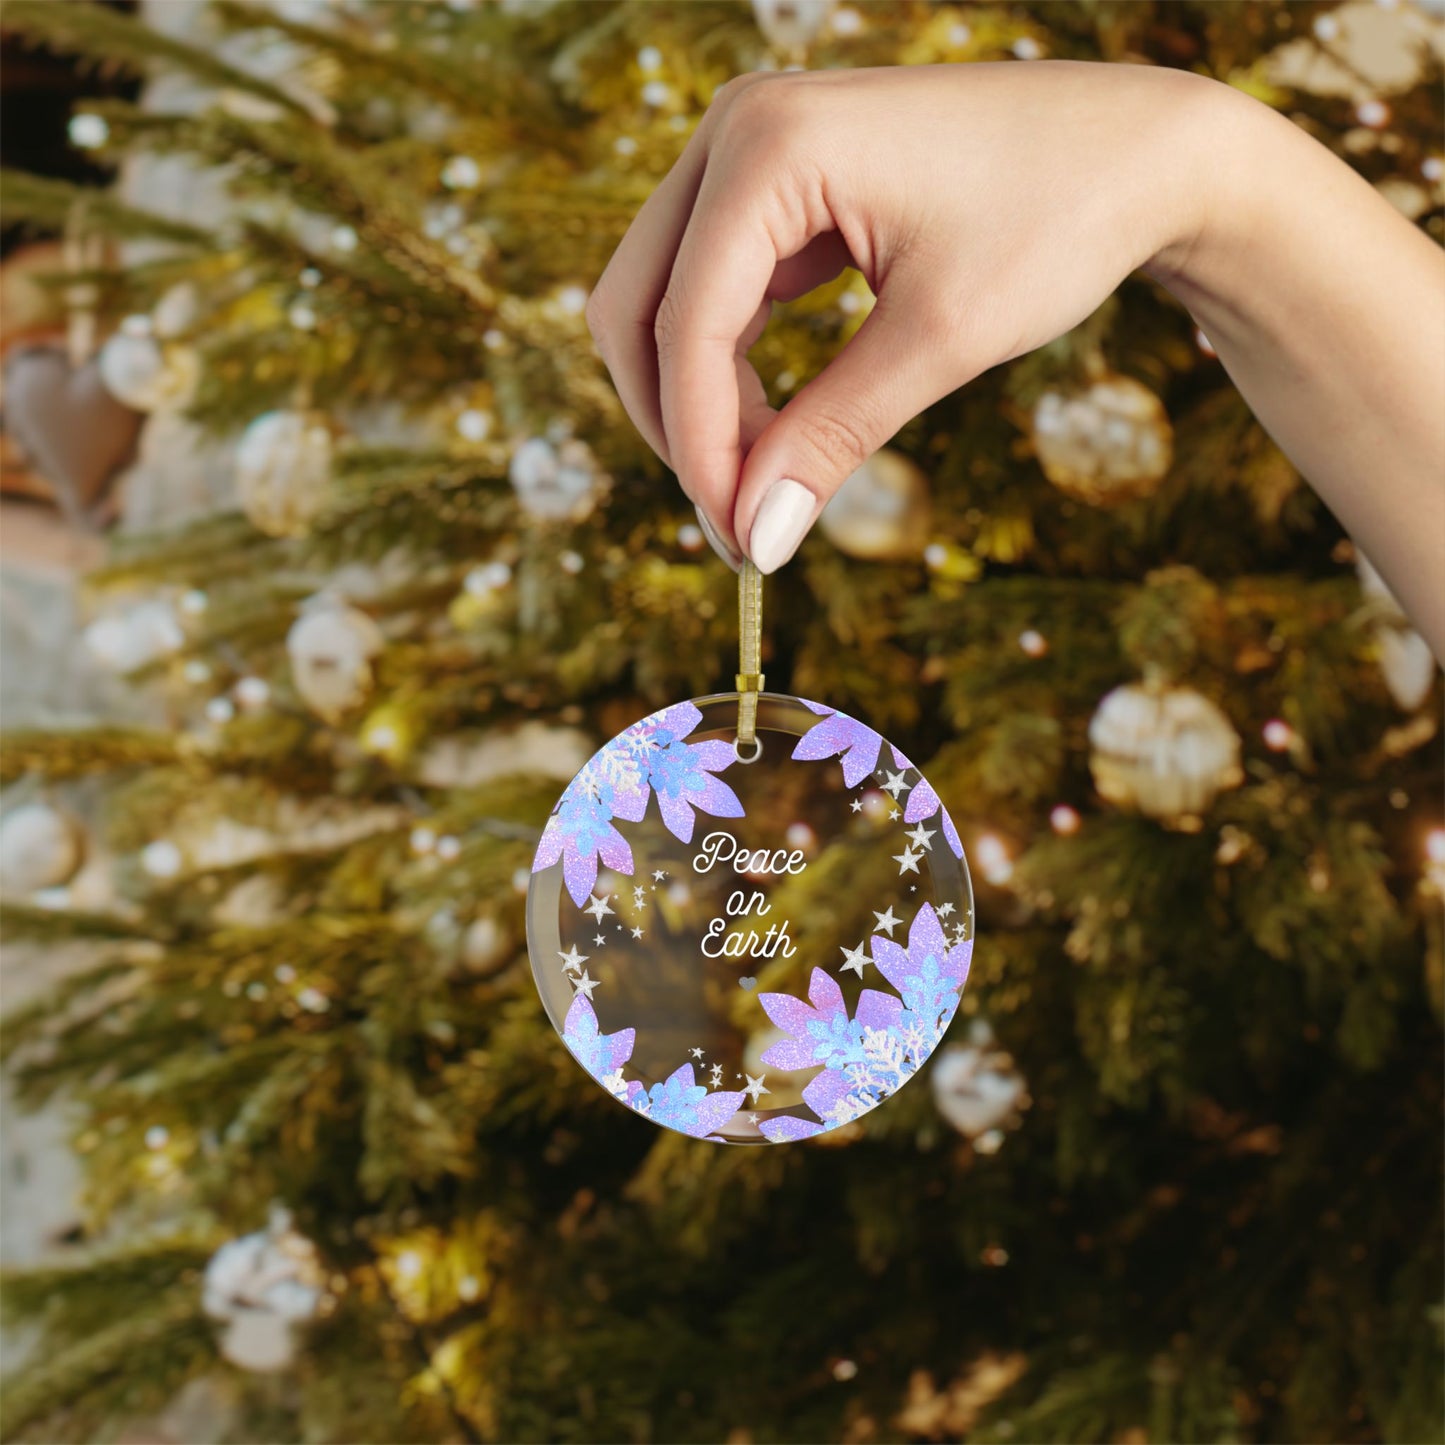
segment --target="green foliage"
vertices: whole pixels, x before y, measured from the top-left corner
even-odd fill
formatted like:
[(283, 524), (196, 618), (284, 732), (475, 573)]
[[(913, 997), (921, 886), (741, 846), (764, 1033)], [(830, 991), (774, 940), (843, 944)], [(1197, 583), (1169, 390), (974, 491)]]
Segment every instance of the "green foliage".
[[(471, 743), (541, 720), (559, 766), (578, 727), (597, 743), (656, 705), (730, 686), (736, 649), (734, 577), (687, 539), (692, 510), (626, 422), (564, 288), (590, 285), (720, 82), (768, 56), (742, 4), (447, 5), (387, 0), (300, 17), (238, 0), (211, 7), (222, 31), (296, 55), (268, 80), (102, 5), (10, 0), (6, 28), (99, 65), (179, 69), (214, 89), (216, 104), (193, 115), (102, 105), (117, 151), (175, 154), (225, 169), (237, 210), (176, 223), (36, 177), (4, 176), (9, 213), (55, 227), (75, 214), (116, 237), (166, 241), (167, 255), (104, 280), (105, 310), (151, 305), (176, 280), (194, 286), (201, 381), (190, 414), (221, 435), (278, 406), (326, 409), (341, 434), (328, 505), (304, 536), (270, 539), (237, 513), (115, 543), (95, 594), (206, 592), (177, 652), (148, 668), (176, 730), (99, 729), (8, 737), (0, 777), (109, 781), (103, 829), (123, 897), (114, 913), (8, 907), (10, 939), (85, 944), (88, 963), (5, 1023), (4, 1054), (23, 1102), (67, 1101), (87, 1171), (87, 1248), (74, 1264), (6, 1278), (7, 1308), (41, 1340), (4, 1389), (7, 1440), (104, 1439), (219, 1363), (198, 1280), (209, 1254), (285, 1201), (324, 1259), (333, 1296), (286, 1383), (230, 1375), (237, 1440), (1424, 1440), (1441, 1438), (1440, 1121), (1445, 930), (1420, 847), (1440, 794), (1437, 700), (1405, 719), (1385, 691), (1345, 542), (1158, 286), (1137, 277), (1070, 335), (943, 400), (894, 439), (933, 484), (929, 555), (892, 566), (849, 559), (818, 534), (767, 591), (767, 682), (856, 712), (922, 759), (969, 842), (996, 830), (1013, 856), (1012, 877), (977, 881), (979, 941), (963, 1015), (988, 1019), (1029, 1083), (1027, 1122), (988, 1156), (943, 1121), (924, 1081), (816, 1147), (736, 1151), (644, 1132), (560, 1048), (529, 977), (519, 888), (559, 779), (502, 772)], [(1261, 92), (1265, 51), (1312, 35), (1313, 3), (869, 4), (857, 36), (824, 33), (815, 66), (1003, 60), (1026, 37), (1057, 57), (1187, 64)], [(1087, 723), (1105, 691), (1143, 676), (1187, 684), (1217, 700), (1243, 738), (1244, 782), (1177, 827), (1106, 808), (1091, 789)], [(1030, 407), (1106, 366), (1143, 381), (1168, 403), (1176, 461), (1153, 495), (1110, 508), (1064, 498), (1033, 458)], [(368, 697), (338, 720), (312, 717), (293, 685), (285, 641), (304, 600), (332, 586), (384, 634)], [(1372, 180), (1416, 173), (1440, 134), (1438, 61), (1392, 102), (1394, 148), (1364, 148), (1343, 100), (1270, 94)], [(753, 354), (780, 405), (861, 324), (850, 279), (787, 306)], [(535, 517), (508, 481), (515, 444), (559, 425), (587, 443), (605, 476), (585, 517)], [(788, 883), (789, 915), (867, 922), (867, 866), (842, 843)], [(202, 708), (245, 676), (269, 683), (269, 704), (213, 725)], [(640, 101), (646, 45), (663, 51), (667, 101)], [(156, 879), (139, 857), (158, 838), (176, 843), (181, 872)], [(470, 957), (466, 930), (482, 919), (498, 931), (491, 956)], [(1052, 833), (1049, 810), (1066, 801), (1084, 816), (1077, 833)], [(417, 826), (456, 840), (445, 856), (411, 845)], [(478, 563), (506, 564), (506, 585), (468, 587)], [(476, 187), (445, 183), (456, 156), (477, 162)], [(1283, 754), (1259, 736), (1275, 716), (1294, 730)], [(464, 410), (491, 417), (481, 441), (457, 434)]]

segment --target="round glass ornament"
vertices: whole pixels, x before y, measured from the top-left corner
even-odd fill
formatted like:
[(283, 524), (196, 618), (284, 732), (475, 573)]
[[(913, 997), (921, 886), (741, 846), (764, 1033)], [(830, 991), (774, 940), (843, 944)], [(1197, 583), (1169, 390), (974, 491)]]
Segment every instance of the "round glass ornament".
[(941, 1042), (966, 981), (974, 927), (971, 884), (959, 836), (938, 795), (908, 758), (868, 726), (831, 708), (791, 696), (760, 694), (754, 744), (738, 743), (739, 696), (730, 692), (672, 705), (637, 722), (602, 747), (567, 786), (547, 823), (533, 865), (528, 901), (528, 948), (536, 983), (552, 1023), (586, 1071), (622, 1104), (661, 1126), (723, 1143), (776, 1143), (828, 1132), (870, 1111), (908, 1080)]

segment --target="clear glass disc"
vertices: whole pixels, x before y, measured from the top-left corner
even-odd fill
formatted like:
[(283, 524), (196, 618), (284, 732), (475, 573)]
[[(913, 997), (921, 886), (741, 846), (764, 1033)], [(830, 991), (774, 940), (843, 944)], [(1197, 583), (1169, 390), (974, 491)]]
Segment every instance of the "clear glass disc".
[(764, 1144), (808, 1137), (847, 1124), (897, 1091), (936, 1048), (954, 1013), (967, 975), (974, 924), (970, 880), (957, 832), (938, 796), (910, 760), (866, 725), (821, 704), (770, 693), (760, 697), (756, 748), (737, 744), (738, 696), (724, 693), (674, 705), (638, 722), (600, 749), (565, 790), (548, 822), (536, 855), (528, 900), (528, 950), (542, 1002), (564, 1042), (588, 1073), (623, 1105), (661, 1126), (715, 1141)]

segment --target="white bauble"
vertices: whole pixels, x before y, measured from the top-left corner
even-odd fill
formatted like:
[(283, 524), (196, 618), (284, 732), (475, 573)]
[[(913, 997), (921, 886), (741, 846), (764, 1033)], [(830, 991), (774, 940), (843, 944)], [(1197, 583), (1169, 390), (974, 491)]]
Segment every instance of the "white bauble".
[(180, 649), (185, 641), (184, 632), (169, 602), (159, 599), (148, 599), (97, 619), (86, 627), (82, 637), (87, 649), (102, 664), (119, 673), (129, 673), (156, 662)]
[(195, 326), (199, 312), (199, 297), (195, 284), (185, 280), (170, 287), (156, 304), (151, 313), (151, 320), (155, 335), (165, 341), (187, 333)]
[(538, 437), (523, 441), (514, 452), (509, 465), (509, 478), (523, 509), (535, 518), (546, 520), (581, 520), (592, 510), (603, 480), (594, 456), (584, 442), (570, 438), (555, 444), (549, 439)]
[(246, 427), (236, 452), (237, 491), (246, 516), (261, 531), (274, 537), (302, 535), (325, 506), (329, 493), (334, 446), (333, 433), (324, 412), (285, 410), (263, 414)]
[(239, 1367), (262, 1373), (282, 1369), (293, 1361), (295, 1350), (294, 1326), (317, 1317), (325, 1298), (322, 1270), (314, 1245), (291, 1227), (288, 1213), (274, 1209), (267, 1228), (226, 1243), (208, 1261), (203, 1282), (202, 1307), (209, 1316), (226, 1324), (220, 1343), (221, 1353)]
[(1204, 812), (1220, 791), (1236, 786), (1244, 779), (1240, 763), (1240, 737), (1220, 707), (1190, 688), (1131, 684), (1116, 688), (1103, 699), (1089, 725), (1090, 765), (1099, 794), (1110, 802), (1160, 820), (1172, 822)]
[(190, 399), (199, 375), (199, 362), (193, 349), (180, 345), (164, 345), (152, 334), (135, 334), (122, 331), (109, 338), (101, 348), (97, 361), (98, 370), (106, 389), (122, 404), (143, 412), (184, 407)]
[(1173, 432), (1162, 402), (1146, 386), (1124, 375), (1108, 375), (1073, 393), (1047, 392), (1036, 403), (1032, 421), (1034, 445), (1041, 467), (1051, 483), (1069, 495), (1095, 505), (1105, 505), (1151, 494), (1172, 463)]
[(326, 721), (334, 722), (366, 699), (372, 687), (372, 659), (381, 651), (385, 641), (375, 622), (366, 614), (334, 598), (323, 596), (313, 599), (287, 633), (287, 648), (293, 683), (308, 707)]
[(1396, 703), (1405, 711), (1415, 711), (1429, 695), (1437, 669), (1437, 663), (1427, 643), (1409, 624), (1405, 613), (1375, 568), (1362, 553), (1357, 553), (1357, 571), (1363, 595), (1378, 606), (1379, 619), (1373, 633), (1379, 662), (1387, 687)]
[(504, 966), (513, 955), (512, 941), (507, 931), (492, 917), (484, 915), (475, 919), (468, 927), (463, 938), (461, 952), (462, 959), (468, 970), (481, 976), (490, 976)]
[(66, 884), (79, 869), (84, 853), (83, 832), (72, 818), (47, 804), (36, 802), (14, 808), (0, 819), (0, 885), (10, 892), (27, 894)]
[(835, 7), (835, 0), (751, 0), (756, 24), (770, 44), (792, 56), (802, 53), (820, 34)]
[(818, 518), (821, 530), (845, 555), (864, 560), (901, 561), (920, 557), (928, 540), (931, 506), (926, 475), (910, 459), (885, 447), (874, 454), (845, 480)]
[(293, 1330), (289, 1322), (271, 1311), (240, 1308), (228, 1320), (219, 1340), (219, 1350), (223, 1357), (239, 1368), (258, 1374), (274, 1373), (290, 1368), (296, 1358), (296, 1344)]
[(1008, 1055), (992, 1047), (991, 1034), (984, 1028), (969, 1045), (949, 1045), (939, 1052), (932, 1066), (930, 1078), (936, 1107), (949, 1124), (962, 1134), (974, 1140), (1013, 1121), (1029, 1102), (1026, 1079), (1014, 1068)]

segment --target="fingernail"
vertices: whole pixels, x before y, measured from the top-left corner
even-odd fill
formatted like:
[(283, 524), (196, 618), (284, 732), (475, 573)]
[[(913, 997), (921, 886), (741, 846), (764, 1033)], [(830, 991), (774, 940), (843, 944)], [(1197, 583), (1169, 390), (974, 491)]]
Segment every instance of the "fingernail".
[(695, 507), (698, 523), (703, 533), (713, 550), (735, 572), (740, 570), (742, 560), (739, 554), (725, 542), (707, 516), (699, 507)]
[(816, 498), (810, 490), (795, 480), (785, 478), (774, 482), (765, 495), (753, 522), (749, 538), (749, 552), (758, 570), (765, 575), (773, 572), (791, 558), (812, 525), (817, 507)]

